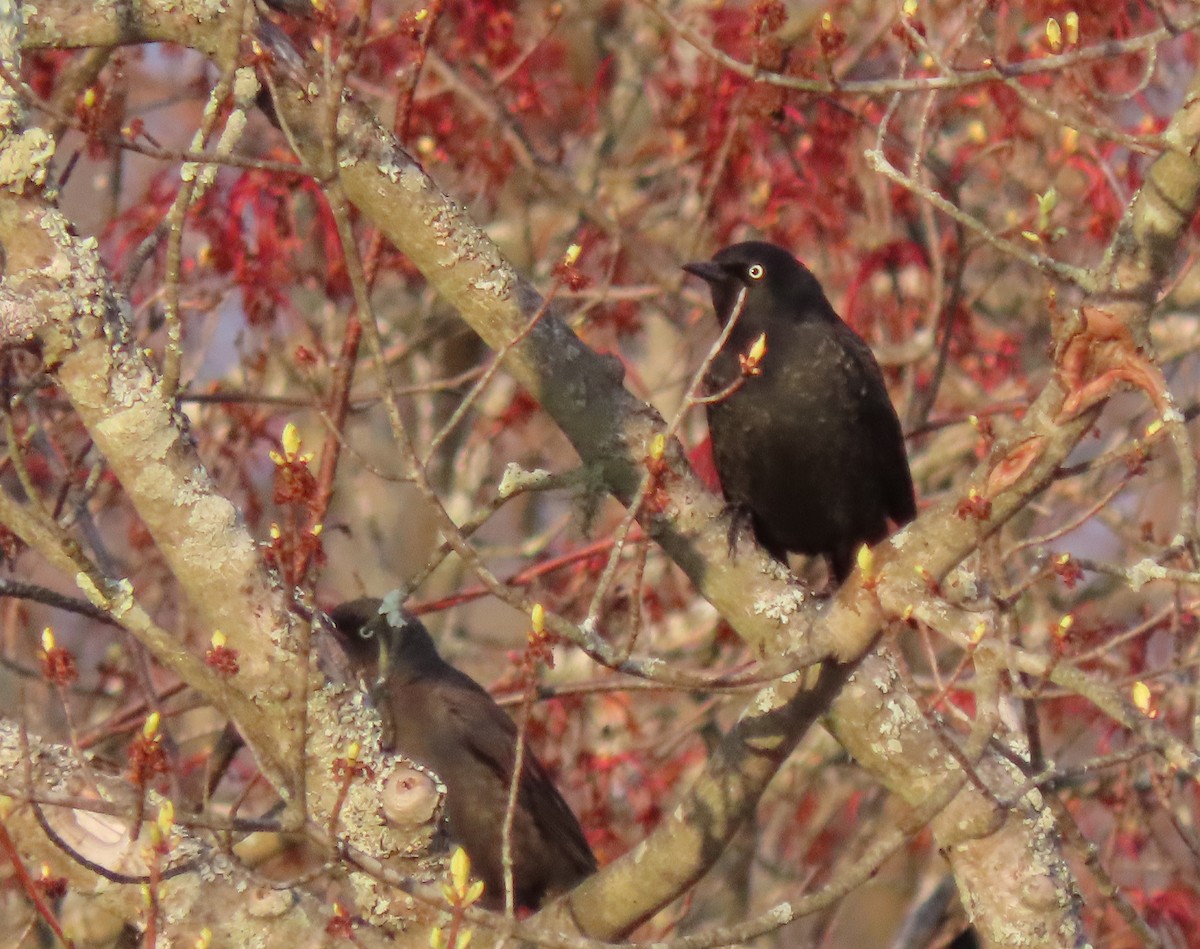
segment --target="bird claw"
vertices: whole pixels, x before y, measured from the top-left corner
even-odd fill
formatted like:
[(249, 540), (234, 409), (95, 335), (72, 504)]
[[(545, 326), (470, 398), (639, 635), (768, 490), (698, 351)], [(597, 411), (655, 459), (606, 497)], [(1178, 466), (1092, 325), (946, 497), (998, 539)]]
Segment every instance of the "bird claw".
[(728, 502), (721, 513), (729, 518), (727, 537), (728, 553), (732, 560), (736, 555), (736, 551), (742, 530), (749, 527), (754, 537), (752, 511), (746, 505), (735, 502)]

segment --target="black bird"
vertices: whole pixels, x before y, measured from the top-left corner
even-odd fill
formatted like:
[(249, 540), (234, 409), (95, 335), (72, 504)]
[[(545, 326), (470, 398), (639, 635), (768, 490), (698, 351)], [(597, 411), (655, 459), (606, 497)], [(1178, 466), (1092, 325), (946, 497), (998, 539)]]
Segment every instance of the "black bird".
[[(365, 677), (384, 724), (384, 747), (433, 770), (446, 786), (445, 813), (449, 836), (467, 851), (474, 875), (485, 883), (483, 904), (497, 909), (504, 906), (502, 834), (516, 754), (518, 731), (514, 722), (479, 684), (441, 658), (426, 628), (406, 611), (374, 598), (363, 598), (337, 606), (329, 615), (352, 666)], [(598, 867), (577, 819), (538, 760), (526, 746), (519, 778), (511, 841), (515, 906), (536, 909), (546, 897), (569, 890)]]
[[(749, 241), (724, 248), (709, 262), (688, 263), (682, 268), (708, 282), (717, 317), (723, 328), (735, 314), (742, 290), (745, 298), (732, 330), (706, 375), (707, 392), (717, 398), (706, 405), (715, 468), (724, 494), (737, 519), (748, 516), (759, 544), (785, 565), (788, 552), (826, 555), (838, 584), (852, 571), (859, 546), (879, 541), (888, 533), (888, 518), (901, 525), (916, 517), (915, 497), (899, 421), (887, 392), (882, 373), (869, 347), (835, 312), (814, 275), (785, 249), (767, 242)], [(747, 371), (742, 366), (761, 336), (766, 346), (760, 360)]]

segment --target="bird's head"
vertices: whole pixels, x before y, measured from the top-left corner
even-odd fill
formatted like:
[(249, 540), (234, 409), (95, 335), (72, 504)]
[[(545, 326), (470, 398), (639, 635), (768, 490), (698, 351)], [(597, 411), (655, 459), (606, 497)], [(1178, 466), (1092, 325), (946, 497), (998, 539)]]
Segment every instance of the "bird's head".
[(709, 261), (684, 264), (684, 270), (706, 281), (709, 285), (717, 318), (723, 327), (733, 314), (740, 293), (744, 290), (746, 295), (743, 311), (765, 316), (778, 312), (802, 315), (817, 305), (828, 308), (822, 289), (814, 275), (788, 251), (780, 246), (760, 241), (747, 241), (724, 248)]
[(441, 662), (432, 639), (423, 624), (390, 598), (382, 600), (369, 597), (343, 603), (329, 612), (337, 638), (353, 667), (369, 681), (382, 682), (398, 670), (423, 668)]

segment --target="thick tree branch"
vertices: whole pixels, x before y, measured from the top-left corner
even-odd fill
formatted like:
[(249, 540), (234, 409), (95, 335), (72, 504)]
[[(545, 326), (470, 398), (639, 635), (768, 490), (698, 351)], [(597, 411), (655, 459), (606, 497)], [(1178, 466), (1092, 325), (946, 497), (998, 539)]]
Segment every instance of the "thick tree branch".
[[(0, 821), (33, 867), (44, 867), (67, 882), (70, 901), (93, 914), (106, 912), (116, 919), (145, 921), (146, 905), (142, 882), (114, 885), (113, 879), (148, 880), (153, 864), (150, 823), (131, 836), (131, 816), (137, 809), (132, 790), (123, 778), (80, 773), (77, 756), (69, 749), (24, 736), (14, 723), (0, 720)], [(202, 831), (185, 827), (185, 815), (180, 815), (165, 836), (168, 846), (159, 861), (160, 881), (154, 886), (157, 905), (170, 908), (156, 919), (156, 931), (175, 945), (195, 945), (203, 927), (211, 931), (213, 946), (282, 945), (313, 947), (344, 945), (343, 938), (325, 929), (333, 916), (333, 903), (300, 887), (271, 886), (205, 839)], [(398, 939), (362, 927), (355, 933), (355, 943), (366, 946), (427, 946), (426, 934), (418, 931)], [(86, 801), (69, 799), (60, 791), (46, 798), (47, 789), (75, 789), (93, 784), (93, 791), (103, 795), (90, 810)], [(47, 824), (59, 840), (51, 840), (36, 816), (35, 800)], [(94, 923), (86, 932), (66, 933), (77, 938), (96, 938)], [(154, 798), (149, 812), (153, 818), (163, 799)], [(75, 853), (94, 865), (85, 867)], [(64, 852), (63, 843), (76, 853)]]

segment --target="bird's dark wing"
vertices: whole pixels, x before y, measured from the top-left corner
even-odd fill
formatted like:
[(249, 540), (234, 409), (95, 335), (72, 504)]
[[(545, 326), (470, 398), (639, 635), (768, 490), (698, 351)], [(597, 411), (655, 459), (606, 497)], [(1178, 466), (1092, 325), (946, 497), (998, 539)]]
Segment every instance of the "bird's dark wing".
[(884, 419), (880, 423), (881, 434), (877, 443), (880, 454), (882, 482), (887, 513), (896, 524), (902, 526), (915, 519), (917, 511), (914, 488), (905, 450), (902, 432), (893, 417), (886, 420), (887, 426), (894, 430), (894, 436), (889, 439), (882, 434)]
[[(596, 861), (576, 816), (564, 799), (541, 763), (527, 744), (522, 766), (518, 798), (522, 810), (531, 817), (533, 826), (526, 830), (520, 826), (520, 819), (514, 826), (516, 835), (531, 831), (543, 841), (553, 859), (564, 864), (555, 875), (563, 877), (568, 886), (596, 869)], [(506, 789), (511, 785), (518, 731), (515, 723), (474, 680), (468, 680), (480, 692), (488, 697), (488, 715), (467, 715), (452, 705), (447, 711), (463, 743), (479, 761), (486, 763)]]
[(540, 836), (551, 845), (558, 856), (574, 875), (575, 879), (563, 873), (569, 889), (580, 878), (596, 870), (597, 862), (576, 816), (564, 799), (538, 759), (527, 749), (521, 777), (520, 796), (532, 814)]
[(915, 495), (901, 427), (888, 393), (883, 374), (869, 346), (851, 330), (843, 325), (845, 332), (841, 334), (844, 345), (854, 354), (873, 396), (861, 401), (862, 423), (874, 447), (885, 512), (899, 526), (910, 522), (916, 515)]

